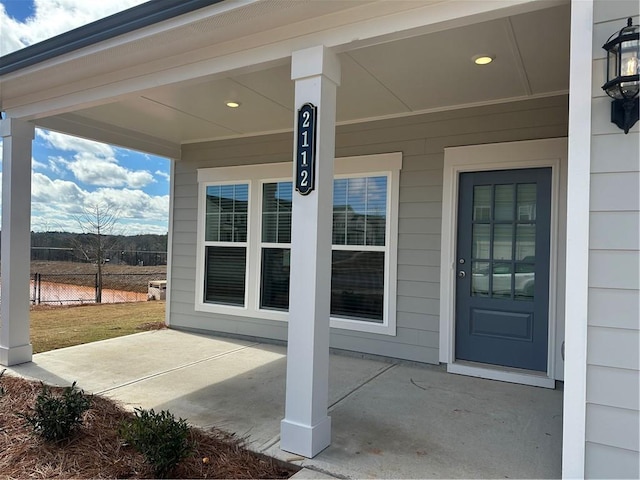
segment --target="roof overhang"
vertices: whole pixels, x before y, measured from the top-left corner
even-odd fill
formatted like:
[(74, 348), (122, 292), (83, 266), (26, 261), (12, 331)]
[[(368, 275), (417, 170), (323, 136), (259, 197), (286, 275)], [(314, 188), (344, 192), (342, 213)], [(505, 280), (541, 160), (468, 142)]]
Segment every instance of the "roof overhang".
[[(35, 121), (38, 126), (179, 159), (181, 145), (186, 143), (291, 130), (293, 122), (293, 86), (289, 71), (291, 52), (319, 44), (335, 49), (342, 61), (343, 79), (339, 92), (338, 121), (344, 123), (566, 93), (568, 86), (569, 3), (564, 0), (461, 1), (411, 0), (345, 0), (301, 2), (297, 0), (244, 0), (171, 2), (164, 4), (188, 3), (193, 9), (170, 16), (167, 10), (157, 12), (159, 21), (138, 24), (137, 28), (55, 55), (38, 46), (38, 59), (1, 76), (0, 108), (13, 117)], [(499, 60), (490, 68), (478, 71), (469, 58), (480, 50), (492, 50)], [(232, 111), (223, 105), (231, 96), (242, 101), (242, 108)], [(126, 11), (108, 18), (114, 24), (133, 12)], [(53, 39), (49, 45), (55, 46), (61, 41)]]

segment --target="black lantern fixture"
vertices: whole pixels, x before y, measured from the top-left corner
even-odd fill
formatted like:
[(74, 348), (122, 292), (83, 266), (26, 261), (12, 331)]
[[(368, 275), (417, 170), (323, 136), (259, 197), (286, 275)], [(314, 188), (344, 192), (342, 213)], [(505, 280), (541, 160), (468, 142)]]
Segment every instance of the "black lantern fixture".
[(640, 29), (638, 25), (632, 25), (632, 19), (628, 17), (627, 26), (611, 36), (603, 47), (607, 52), (607, 81), (602, 87), (608, 95), (614, 99), (611, 108), (611, 121), (626, 132), (639, 120), (639, 103), (638, 96), (640, 89), (640, 65), (639, 61), (640, 45)]

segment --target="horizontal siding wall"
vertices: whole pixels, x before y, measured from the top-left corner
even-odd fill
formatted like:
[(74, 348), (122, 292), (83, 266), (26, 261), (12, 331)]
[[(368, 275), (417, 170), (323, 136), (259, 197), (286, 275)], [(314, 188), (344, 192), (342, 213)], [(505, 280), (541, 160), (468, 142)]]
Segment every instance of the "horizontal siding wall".
[(640, 270), (640, 127), (637, 123), (627, 135), (610, 122), (610, 100), (600, 88), (604, 81), (606, 63), (605, 52), (601, 47), (610, 35), (626, 25), (626, 17), (634, 16), (634, 24), (638, 24), (638, 1), (595, 1), (594, 12), (592, 142), (590, 205), (589, 264), (589, 297), (588, 302), (586, 448), (585, 477), (590, 478), (639, 478), (640, 474)]
[[(444, 147), (559, 137), (567, 136), (567, 97), (556, 97), (341, 126), (336, 131), (336, 156), (340, 157), (395, 152), (403, 152), (403, 167), (400, 177), (397, 312), (397, 336), (391, 336), (332, 329), (331, 346), (335, 348), (428, 363), (438, 363), (440, 249)], [(270, 136), (187, 145), (183, 146), (182, 161), (176, 162), (175, 175), (174, 222), (170, 321), (173, 326), (280, 340), (286, 340), (286, 323), (196, 312), (194, 308), (197, 193), (196, 172), (198, 168), (290, 161), (292, 157), (292, 134), (279, 134)]]

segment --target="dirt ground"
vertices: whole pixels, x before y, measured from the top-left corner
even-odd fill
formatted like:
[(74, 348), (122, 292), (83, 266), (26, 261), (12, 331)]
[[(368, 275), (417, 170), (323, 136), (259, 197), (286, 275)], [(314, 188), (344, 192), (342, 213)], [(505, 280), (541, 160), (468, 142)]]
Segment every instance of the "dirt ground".
[[(90, 263), (58, 262), (31, 261), (31, 274), (37, 273), (44, 274), (95, 274), (97, 271), (97, 265)], [(166, 275), (166, 265), (156, 266), (142, 266), (120, 265), (105, 264), (103, 267), (103, 273), (112, 274), (143, 274), (156, 275), (161, 279), (165, 279)]]
[[(110, 289), (146, 293), (148, 289), (148, 282), (155, 280), (166, 280), (166, 265), (156, 266), (138, 266), (105, 264), (102, 269), (103, 275), (103, 288)], [(40, 274), (42, 281), (91, 287), (95, 286), (97, 269), (97, 265), (89, 263), (32, 261), (30, 269), (31, 275)]]

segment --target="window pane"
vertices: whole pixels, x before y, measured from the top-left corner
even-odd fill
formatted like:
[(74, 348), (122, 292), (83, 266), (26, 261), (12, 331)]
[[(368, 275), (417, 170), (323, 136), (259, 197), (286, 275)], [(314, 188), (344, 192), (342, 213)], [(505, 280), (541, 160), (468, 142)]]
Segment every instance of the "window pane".
[(489, 262), (472, 262), (472, 270), (471, 293), (472, 296), (488, 296), (489, 292)]
[(366, 320), (382, 324), (383, 318), (384, 269), (384, 252), (332, 251), (331, 311), (332, 316), (362, 320)]
[(264, 184), (263, 189), (263, 200), (262, 209), (263, 213), (262, 236), (262, 241), (270, 243), (290, 243), (291, 227), (292, 187), (292, 182), (281, 182)]
[(206, 217), (205, 234), (205, 241), (218, 241), (220, 233), (220, 214), (211, 214), (207, 213)]
[(497, 298), (511, 298), (512, 269), (512, 265), (509, 263), (496, 263), (493, 265), (492, 280), (492, 297)]
[(532, 221), (536, 220), (536, 184), (519, 184), (517, 187), (517, 213), (518, 217), (517, 220), (522, 221)]
[(472, 228), (472, 257), (475, 259), (490, 259), (490, 225), (486, 224), (474, 224)]
[(246, 249), (243, 247), (211, 247), (206, 247), (205, 271), (206, 269), (204, 302), (231, 305), (244, 306), (245, 288), (246, 260)]
[(480, 222), (488, 222), (491, 218), (491, 193), (492, 187), (488, 185), (484, 186), (474, 186), (473, 201), (473, 221)]
[(493, 251), (493, 260), (510, 260), (512, 257), (512, 246), (513, 224), (494, 224)]
[(386, 223), (387, 211), (386, 213), (387, 199), (387, 177), (371, 177), (367, 179), (367, 210), (366, 233), (366, 245), (381, 246), (385, 246)]
[(281, 212), (278, 216), (278, 230), (277, 243), (291, 243), (291, 213), (285, 213)]
[(532, 301), (534, 298), (535, 276), (535, 265), (531, 264), (516, 264), (515, 283), (515, 300), (525, 300)]
[(246, 242), (247, 232), (247, 220), (248, 188), (247, 183), (237, 185), (219, 185), (207, 187), (206, 196), (205, 241)]
[(514, 187), (513, 183), (508, 185), (495, 185), (495, 221), (509, 221), (513, 220), (514, 202)]
[(535, 261), (535, 231), (536, 227), (535, 224), (518, 224), (516, 228), (516, 260)]
[(278, 218), (277, 213), (268, 213), (266, 212), (262, 214), (262, 242), (276, 243), (277, 235), (278, 223)]
[(346, 237), (347, 215), (348, 210), (347, 189), (348, 179), (339, 179), (334, 180), (333, 203), (333, 232), (332, 236), (334, 245), (342, 245), (346, 244)]
[(247, 242), (247, 213), (236, 213), (234, 216), (233, 227), (234, 231), (233, 242)]
[(385, 246), (386, 225), (387, 177), (358, 177), (360, 178), (339, 179), (334, 181), (334, 191), (333, 240), (334, 245), (366, 245)]
[(261, 290), (260, 304), (261, 308), (287, 311), (289, 306), (290, 264), (290, 250), (277, 248), (263, 248), (262, 253)]

